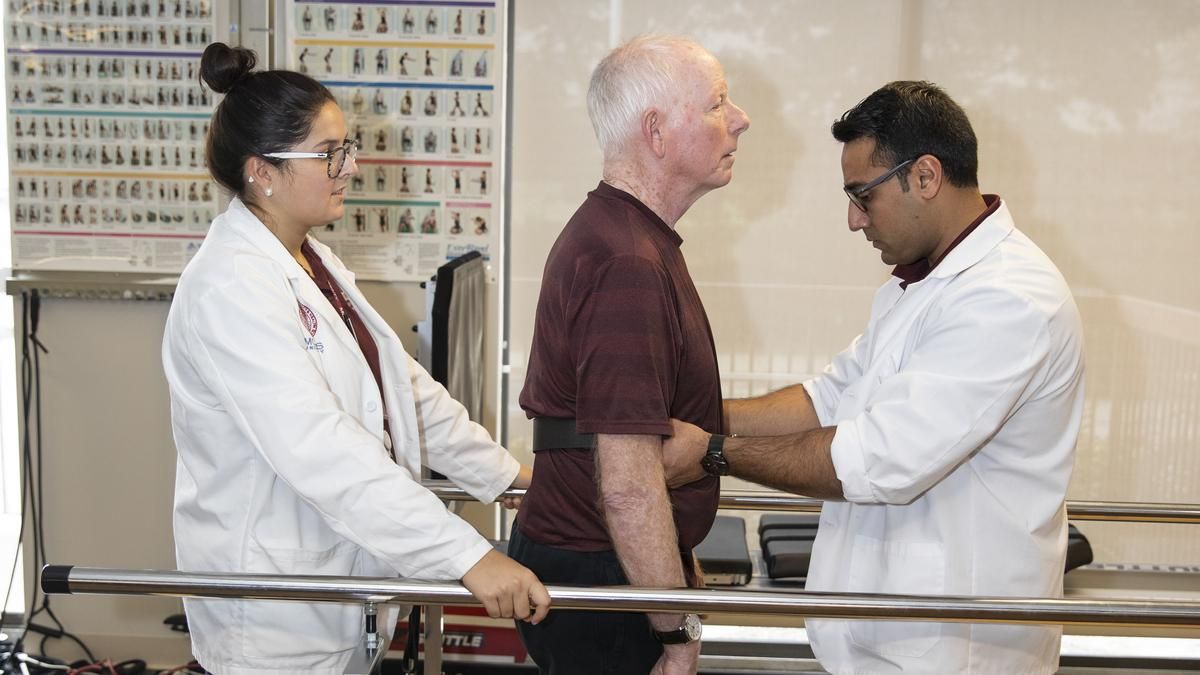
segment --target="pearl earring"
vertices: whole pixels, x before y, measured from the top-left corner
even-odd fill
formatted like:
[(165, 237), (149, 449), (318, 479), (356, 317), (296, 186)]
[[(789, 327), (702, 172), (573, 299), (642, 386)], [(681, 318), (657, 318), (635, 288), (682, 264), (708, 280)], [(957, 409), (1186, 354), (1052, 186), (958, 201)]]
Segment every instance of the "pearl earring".
[(249, 176), (248, 178), (247, 176), (247, 182), (249, 183), (253, 183), (255, 182), (253, 176)]
[(273, 192), (272, 188), (268, 187), (265, 192), (266, 197), (271, 197), (273, 193)]

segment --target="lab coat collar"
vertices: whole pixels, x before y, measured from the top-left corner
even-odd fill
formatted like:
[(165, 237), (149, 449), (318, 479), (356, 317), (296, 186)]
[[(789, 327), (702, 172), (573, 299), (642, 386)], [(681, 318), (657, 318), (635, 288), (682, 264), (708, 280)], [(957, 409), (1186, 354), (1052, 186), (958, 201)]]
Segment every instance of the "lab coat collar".
[(266, 226), (242, 201), (239, 197), (233, 197), (224, 215), (228, 216), (226, 223), (233, 232), (247, 241), (254, 247), (281, 266), (289, 279), (293, 280), (299, 277), (307, 277), (307, 274), (274, 234)]
[(945, 278), (954, 276), (969, 268), (981, 260), (1014, 230), (1014, 224), (1006, 203), (1002, 199), (999, 207), (978, 226), (970, 235), (951, 250), (927, 276), (934, 278)]
[[(229, 204), (224, 221), (235, 235), (239, 236), (280, 266), (291, 284), (297, 297), (331, 325), (335, 326), (334, 333), (350, 344), (358, 345), (349, 330), (335, 327), (342, 323), (332, 312), (328, 302), (317, 302), (324, 297), (307, 273), (266, 226), (239, 198), (235, 197)], [(330, 248), (307, 234), (307, 240), (323, 261), (337, 284), (350, 299), (362, 319), (378, 342), (388, 329), (385, 321), (370, 305), (356, 287), (354, 274), (336, 262)], [(359, 350), (355, 349), (362, 359), (366, 363)]]

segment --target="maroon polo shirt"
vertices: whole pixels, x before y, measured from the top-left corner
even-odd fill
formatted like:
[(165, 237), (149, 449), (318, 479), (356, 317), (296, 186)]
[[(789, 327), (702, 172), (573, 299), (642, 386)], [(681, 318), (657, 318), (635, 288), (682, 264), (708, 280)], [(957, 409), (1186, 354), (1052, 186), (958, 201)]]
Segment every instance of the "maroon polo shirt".
[[(673, 416), (718, 434), (724, 430), (719, 373), (711, 328), (681, 251), (682, 238), (634, 196), (602, 182), (587, 198), (561, 232), (548, 257), (543, 276), (526, 379), (519, 403), (529, 417), (574, 418), (580, 433), (670, 435)], [(547, 449), (536, 453), (534, 476), (519, 515), (522, 533), (538, 543), (578, 551), (610, 551), (613, 547), (599, 508), (593, 449)], [(689, 551), (703, 540), (712, 525), (719, 497), (719, 479), (709, 477), (670, 492), (681, 550)], [(658, 462), (657, 457), (645, 457), (644, 462)]]
[(987, 208), (971, 223), (963, 230), (937, 260), (932, 262), (926, 257), (912, 263), (897, 265), (892, 272), (892, 275), (902, 280), (900, 285), (902, 289), (906, 289), (908, 285), (924, 280), (928, 275), (952, 250), (969, 236), (983, 221), (998, 209), (1001, 201), (997, 195), (982, 195)]

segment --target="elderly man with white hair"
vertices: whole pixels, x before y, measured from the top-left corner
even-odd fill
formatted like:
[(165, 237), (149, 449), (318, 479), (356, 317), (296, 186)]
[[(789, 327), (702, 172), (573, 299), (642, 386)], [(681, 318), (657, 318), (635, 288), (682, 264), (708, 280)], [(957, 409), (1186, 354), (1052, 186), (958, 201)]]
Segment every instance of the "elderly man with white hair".
[[(683, 419), (715, 434), (724, 429), (719, 373), (709, 322), (682, 255), (676, 224), (696, 199), (730, 181), (739, 135), (749, 127), (749, 117), (731, 101), (720, 62), (695, 41), (677, 37), (641, 36), (615, 49), (594, 69), (588, 94), (589, 113), (604, 156), (603, 179), (565, 226), (551, 250), (544, 272), (526, 381), (519, 402), (534, 422), (535, 473), (511, 537), (510, 555), (536, 572), (545, 583), (685, 587), (701, 584), (691, 550), (704, 539), (715, 517), (720, 483), (713, 477), (668, 490), (662, 468), (662, 438), (672, 432), (671, 418)], [(695, 673), (701, 624), (695, 615), (555, 612), (537, 627), (518, 626), (523, 641), (542, 673), (581, 675), (592, 673)]]

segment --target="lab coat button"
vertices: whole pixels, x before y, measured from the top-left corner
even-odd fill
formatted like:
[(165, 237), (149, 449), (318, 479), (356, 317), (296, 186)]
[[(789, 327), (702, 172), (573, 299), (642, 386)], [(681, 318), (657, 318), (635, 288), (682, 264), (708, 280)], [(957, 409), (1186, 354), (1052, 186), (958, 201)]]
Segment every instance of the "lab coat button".
[(390, 434), (385, 434), (383, 438), (383, 444), (388, 451), (391, 451), (393, 447), (393, 443)]
[(375, 412), (378, 406), (377, 406), (376, 402), (372, 401), (367, 403), (365, 407), (368, 412)]

